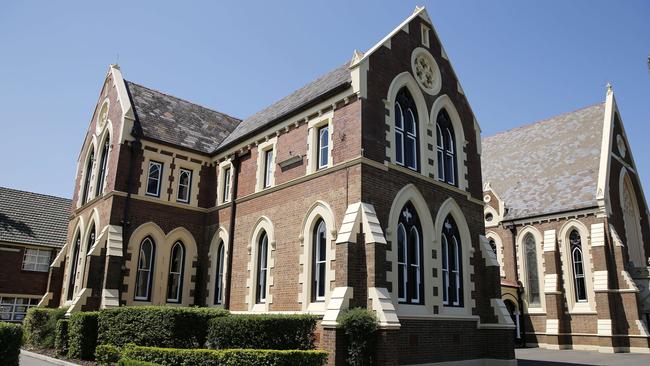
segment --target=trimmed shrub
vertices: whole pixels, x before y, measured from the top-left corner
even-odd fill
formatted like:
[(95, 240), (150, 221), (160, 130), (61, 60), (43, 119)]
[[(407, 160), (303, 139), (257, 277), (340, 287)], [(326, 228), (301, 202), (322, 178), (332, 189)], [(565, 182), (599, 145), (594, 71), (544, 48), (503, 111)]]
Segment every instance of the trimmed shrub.
[(18, 366), (19, 364), (20, 349), (23, 338), (23, 330), (21, 326), (22, 325), (3, 322), (0, 322), (0, 364), (8, 366)]
[(127, 358), (119, 359), (118, 366), (160, 366), (160, 365), (149, 362), (142, 361), (129, 359)]
[(361, 308), (354, 308), (343, 312), (339, 317), (338, 322), (343, 329), (347, 337), (348, 344), (347, 351), (347, 361), (350, 366), (365, 366), (372, 365), (374, 361), (375, 341), (375, 332), (378, 327), (378, 322), (374, 312)]
[(99, 318), (99, 344), (112, 344), (118, 347), (122, 347), (129, 343), (145, 346), (187, 348), (201, 348), (205, 343), (209, 319), (226, 316), (228, 312), (222, 309), (210, 308), (190, 308), (155, 306), (124, 307), (101, 310)]
[(120, 349), (114, 345), (106, 344), (104, 345), (98, 345), (95, 350), (95, 358), (98, 363), (102, 365), (111, 365), (119, 361), (120, 357)]
[(55, 347), (57, 354), (62, 355), (67, 355), (69, 345), (68, 340), (69, 332), (68, 334), (69, 326), (69, 321), (66, 319), (61, 319), (57, 321), (55, 335)]
[(55, 343), (55, 337), (56, 325), (58, 320), (64, 318), (67, 308), (41, 308), (37, 307), (29, 309), (23, 323), (25, 338), (25, 343), (30, 346), (38, 348), (45, 348), (50, 349), (54, 347)]
[(73, 358), (87, 360), (94, 360), (95, 349), (97, 344), (97, 337), (99, 312), (78, 312), (72, 314), (69, 319), (69, 344), (68, 357)]
[(305, 350), (314, 348), (314, 332), (317, 322), (317, 317), (308, 315), (231, 315), (231, 316), (212, 319), (209, 326), (207, 343), (209, 348), (218, 349), (250, 349), (248, 348), (283, 350), (295, 349)]
[(327, 361), (328, 354), (324, 351), (306, 350), (258, 350), (246, 349), (218, 350), (196, 349), (179, 349), (144, 347), (138, 346), (134, 347), (127, 347), (124, 351), (124, 358), (152, 362), (165, 366), (242, 366), (246, 365), (267, 366), (323, 366)]

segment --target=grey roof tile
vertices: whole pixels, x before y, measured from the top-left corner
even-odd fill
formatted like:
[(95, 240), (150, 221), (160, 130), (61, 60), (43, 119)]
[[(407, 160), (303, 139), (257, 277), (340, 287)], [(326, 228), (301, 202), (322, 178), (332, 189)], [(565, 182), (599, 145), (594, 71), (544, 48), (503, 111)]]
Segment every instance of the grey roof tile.
[(62, 247), (65, 243), (67, 234), (68, 220), (71, 208), (71, 200), (63, 198), (29, 192), (0, 187), (0, 241), (25, 244)]
[(216, 148), (235, 128), (241, 120), (170, 95), (125, 80), (126, 85), (134, 108), (135, 114), (143, 135), (152, 139), (187, 148), (207, 154), (212, 153)]
[(489, 182), (491, 186), (504, 202), (507, 209), (506, 219), (515, 219), (573, 210), (595, 206), (598, 174), (605, 106), (603, 102), (588, 107), (482, 139), (482, 161), (483, 183)]

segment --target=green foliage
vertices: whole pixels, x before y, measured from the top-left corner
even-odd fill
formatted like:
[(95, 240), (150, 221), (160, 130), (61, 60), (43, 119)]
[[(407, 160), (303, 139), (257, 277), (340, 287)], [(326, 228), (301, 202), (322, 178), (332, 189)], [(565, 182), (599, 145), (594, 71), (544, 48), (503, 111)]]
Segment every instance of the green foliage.
[(323, 366), (327, 361), (328, 354), (324, 351), (304, 350), (256, 350), (246, 349), (218, 350), (196, 349), (179, 349), (144, 347), (127, 347), (124, 351), (124, 358), (151, 362), (165, 366), (243, 366), (247, 365), (266, 366)]
[(68, 357), (73, 358), (87, 360), (93, 360), (97, 343), (98, 320), (99, 312), (78, 312), (72, 314), (69, 319), (69, 344)]
[(121, 352), (119, 348), (113, 345), (106, 344), (104, 345), (97, 345), (95, 352), (95, 358), (98, 363), (102, 365), (111, 365), (119, 361)]
[(0, 322), (0, 365), (9, 366), (18, 366), (19, 364), (20, 349), (23, 338), (23, 328), (18, 324)]
[(149, 362), (142, 361), (129, 359), (127, 358), (119, 359), (118, 366), (160, 366), (160, 365)]
[(43, 348), (50, 349), (54, 347), (55, 343), (55, 333), (58, 320), (63, 318), (67, 310), (66, 308), (39, 308), (38, 307), (29, 309), (23, 323), (25, 338), (25, 343), (30, 346), (37, 348)]
[(99, 318), (99, 344), (112, 344), (121, 348), (128, 343), (134, 343), (138, 345), (145, 346), (188, 348), (195, 348), (202, 347), (205, 342), (209, 320), (228, 315), (226, 310), (211, 308), (190, 308), (155, 306), (144, 306), (140, 307), (124, 307), (101, 310)]
[(55, 347), (57, 354), (62, 355), (67, 355), (69, 346), (69, 321), (66, 319), (59, 319), (56, 324), (55, 337)]
[(251, 348), (260, 349), (272, 349), (277, 350), (300, 349), (305, 350), (314, 348), (314, 331), (317, 321), (316, 317), (308, 315), (233, 315), (226, 317), (216, 318), (210, 321), (207, 342), (210, 348), (219, 349), (229, 349), (236, 348), (247, 349)]
[(339, 317), (338, 321), (347, 336), (348, 344), (348, 354), (347, 361), (350, 366), (365, 366), (372, 365), (374, 356), (375, 346), (375, 332), (378, 327), (378, 322), (374, 312), (361, 308), (354, 308), (343, 312)]

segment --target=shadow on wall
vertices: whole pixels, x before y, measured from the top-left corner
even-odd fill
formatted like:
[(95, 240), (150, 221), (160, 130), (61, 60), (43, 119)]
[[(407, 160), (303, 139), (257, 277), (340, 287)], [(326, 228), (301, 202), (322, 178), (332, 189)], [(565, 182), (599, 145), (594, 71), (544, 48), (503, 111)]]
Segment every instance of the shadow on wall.
[(35, 237), (34, 233), (30, 226), (21, 221), (17, 221), (8, 217), (0, 212), (0, 230), (1, 230), (13, 233), (14, 232), (19, 232), (23, 234), (29, 235), (31, 237)]

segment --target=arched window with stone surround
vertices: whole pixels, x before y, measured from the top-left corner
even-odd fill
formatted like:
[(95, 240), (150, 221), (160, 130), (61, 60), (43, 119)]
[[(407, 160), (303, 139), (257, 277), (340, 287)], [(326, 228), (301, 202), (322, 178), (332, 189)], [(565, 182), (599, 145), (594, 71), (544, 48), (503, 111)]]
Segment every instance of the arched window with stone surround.
[(583, 253), (581, 239), (581, 237), (577, 230), (573, 229), (569, 236), (571, 258), (574, 281), (574, 286), (576, 302), (588, 302), (587, 293), (585, 275)]
[(155, 252), (155, 245), (151, 237), (146, 237), (141, 243), (139, 253), (136, 278), (134, 299), (137, 300), (150, 301), (152, 283)]
[(91, 150), (90, 154), (87, 161), (84, 174), (85, 176), (83, 184), (82, 197), (81, 203), (82, 205), (88, 202), (90, 194), (89, 189), (90, 191), (90, 186), (93, 166), (94, 162), (94, 151)]
[(92, 223), (90, 228), (88, 237), (86, 245), (86, 253), (89, 253), (90, 249), (91, 249), (95, 242), (96, 236), (95, 224), (93, 223)]
[(256, 299), (256, 303), (265, 303), (267, 294), (266, 290), (268, 267), (268, 237), (267, 232), (263, 231), (260, 236), (257, 245), (258, 245), (257, 252), (257, 268)]
[(439, 180), (452, 185), (457, 185), (457, 150), (454, 136), (455, 136), (451, 120), (447, 111), (443, 109), (438, 114), (436, 124), (438, 178)]
[(215, 278), (215, 288), (214, 303), (215, 305), (222, 304), (223, 300), (223, 287), (224, 265), (224, 259), (225, 251), (224, 242), (220, 241), (218, 245), (217, 254), (217, 262)]
[(399, 222), (397, 229), (398, 273), (398, 298), (401, 303), (414, 304), (423, 304), (424, 300), (424, 286), (422, 252), (422, 229), (420, 220), (413, 204), (410, 201), (405, 204), (400, 213)]
[(327, 254), (326, 226), (324, 221), (321, 217), (316, 223), (312, 237), (312, 301), (324, 301), (326, 292)]
[(524, 258), (526, 262), (526, 290), (528, 305), (529, 307), (541, 305), (540, 286), (538, 267), (537, 250), (537, 244), (534, 235), (531, 233), (527, 233), (524, 238)]
[(103, 193), (106, 171), (108, 157), (110, 146), (110, 139), (108, 135), (104, 142), (100, 158), (97, 176), (97, 185), (95, 188), (95, 196), (99, 196)]
[(184, 261), (185, 251), (183, 243), (180, 240), (174, 243), (171, 249), (170, 260), (167, 288), (167, 302), (175, 303), (179, 303), (183, 300), (181, 299), (184, 267)]
[(462, 265), (462, 254), (460, 234), (456, 222), (452, 216), (448, 215), (444, 222), (441, 238), (442, 271), (443, 277), (443, 305), (461, 307), (463, 306)]
[(404, 87), (397, 93), (394, 112), (395, 114), (395, 151), (396, 163), (417, 171), (419, 170), (419, 144), (417, 111), (414, 99), (406, 87)]
[(67, 300), (72, 300), (74, 293), (74, 289), (76, 282), (76, 275), (79, 257), (80, 252), (81, 240), (81, 234), (78, 230), (75, 237), (74, 244), (70, 264), (70, 269), (67, 294)]

